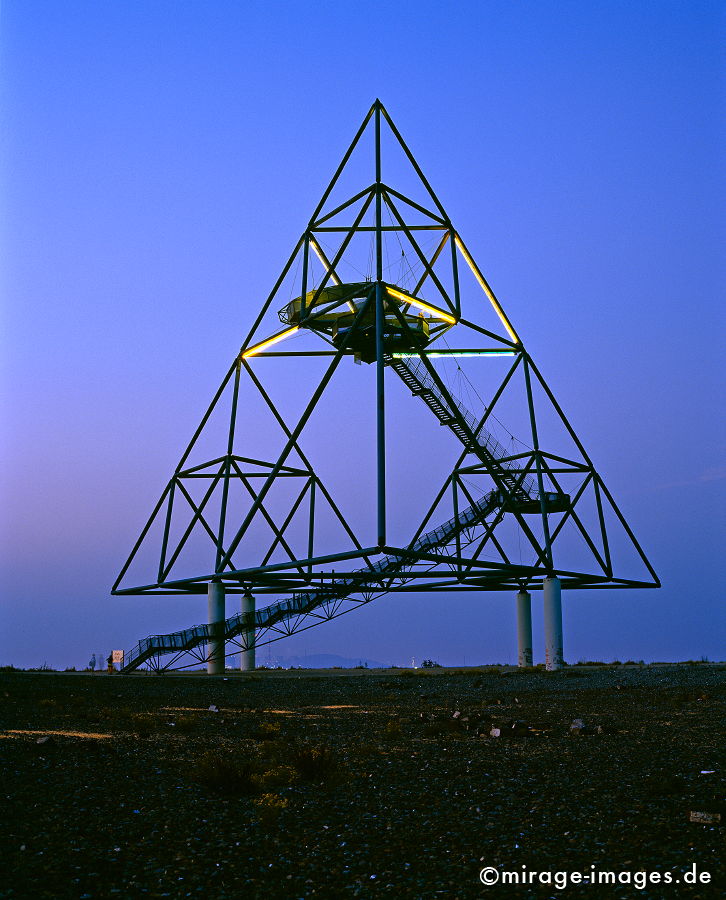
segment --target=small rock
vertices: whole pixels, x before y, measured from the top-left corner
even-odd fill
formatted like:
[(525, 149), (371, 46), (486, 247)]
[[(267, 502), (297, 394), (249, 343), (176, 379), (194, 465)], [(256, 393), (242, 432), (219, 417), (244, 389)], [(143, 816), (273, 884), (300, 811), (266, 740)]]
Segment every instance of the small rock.
[(497, 738), (501, 736), (501, 729), (497, 727), (492, 727), (489, 732), (489, 736)]
[(694, 811), (690, 811), (690, 822), (700, 824), (720, 824), (722, 818), (721, 813), (716, 812)]
[(49, 735), (38, 737), (35, 744), (40, 745), (47, 745), (53, 743), (53, 738)]
[(208, 708), (210, 712), (218, 713), (219, 709), (216, 705), (212, 704)]

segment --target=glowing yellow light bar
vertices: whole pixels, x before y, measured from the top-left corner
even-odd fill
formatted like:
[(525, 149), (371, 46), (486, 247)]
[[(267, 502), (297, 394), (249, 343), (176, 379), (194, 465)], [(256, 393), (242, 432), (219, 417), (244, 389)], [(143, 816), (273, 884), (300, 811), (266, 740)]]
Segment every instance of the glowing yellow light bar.
[(255, 355), (274, 345), (298, 331), (298, 326), (295, 326), (272, 336), (259, 344), (255, 345), (247, 350), (242, 355), (243, 358), (247, 358)]
[(515, 331), (509, 322), (503, 310), (488, 284), (478, 268), (457, 233), (455, 235), (455, 242), (475, 277), (490, 301), (501, 322), (511, 338), (516, 343), (521, 343)]
[[(327, 270), (331, 269), (330, 264), (322, 250), (312, 236), (309, 240), (310, 245), (321, 263), (325, 268)], [(331, 270), (330, 275), (331, 279), (336, 286), (342, 284), (335, 272)]]
[[(342, 282), (331, 268), (330, 264), (322, 250), (317, 243), (314, 238), (310, 237), (309, 241), (310, 245), (320, 261), (327, 270), (330, 270), (330, 275), (331, 279), (336, 286), (342, 284)], [(351, 312), (355, 313), (357, 309), (353, 302), (349, 300), (347, 304)]]
[(389, 287), (385, 288), (389, 294), (401, 299), (407, 303), (430, 313), (440, 319), (453, 325), (456, 324), (456, 319), (449, 314), (418, 299)]

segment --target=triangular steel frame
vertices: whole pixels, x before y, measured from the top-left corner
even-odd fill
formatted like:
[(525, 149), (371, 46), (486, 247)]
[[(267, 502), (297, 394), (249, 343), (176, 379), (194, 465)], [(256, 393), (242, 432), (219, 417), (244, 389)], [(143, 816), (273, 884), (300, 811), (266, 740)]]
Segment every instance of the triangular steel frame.
[[(404, 591), (437, 591), (539, 589), (547, 575), (556, 575), (570, 588), (659, 587), (657, 575), (538, 368), (385, 108), (377, 99), (369, 110), (262, 308), (112, 588), (113, 594), (204, 593), (210, 581), (221, 581), (229, 593), (296, 595), (313, 587), (322, 592), (321, 602), (307, 612), (279, 620), (269, 641), (328, 619), (384, 593)], [(377, 420), (377, 480), (376, 489), (377, 535), (367, 540), (356, 534), (302, 450), (299, 437), (344, 357), (360, 357), (364, 335), (370, 362), (376, 366)], [(423, 520), (416, 527), (407, 546), (392, 546), (387, 539), (385, 370), (395, 371), (463, 444), (460, 455)], [(440, 356), (473, 355), (512, 356), (512, 363), (481, 417), (472, 418), (445, 385), (431, 359)], [(285, 422), (254, 367), (258, 357), (324, 357), (328, 365), (296, 423)], [(241, 380), (257, 392), (285, 435), (283, 450), (270, 462), (233, 453)], [(486, 430), (487, 420), (515, 375), (523, 376), (532, 446), (520, 454), (494, 449)], [(189, 528), (204, 528), (214, 548), (208, 571), (174, 578), (174, 565), (181, 549), (169, 546), (170, 521), (180, 497), (192, 513)], [(330, 209), (326, 205), (367, 128), (374, 130), (375, 180)], [(381, 129), (386, 126), (416, 174), (428, 202), (417, 201), (382, 181)], [(216, 458), (188, 467), (190, 455), (210, 416), (232, 386), (227, 447)], [(553, 454), (540, 441), (533, 385), (548, 401), (577, 451), (577, 459)], [(406, 242), (421, 273), (412, 287), (406, 289), (384, 277), (384, 243), (387, 232)], [(124, 579), (154, 522), (165, 521), (156, 578), (139, 585), (125, 586)], [(348, 284), (339, 272), (354, 237), (368, 234), (376, 251), (370, 281)], [(253, 520), (262, 515), (272, 530), (273, 546), (255, 566), (237, 567), (233, 558)], [(462, 265), (469, 269), (495, 314), (495, 324), (487, 328), (464, 316), (459, 272)], [(351, 546), (320, 554), (315, 548), (316, 499), (330, 505)], [(592, 554), (593, 568), (580, 572), (558, 566), (556, 539), (569, 526), (580, 536)], [(622, 577), (611, 555), (607, 517), (626, 533), (647, 577)], [(288, 519), (276, 523), (264, 504), (267, 493), (279, 477), (298, 478), (301, 486)], [(515, 519), (534, 556), (528, 564), (514, 563), (496, 532), (506, 515)], [(207, 498), (218, 489), (222, 495), (219, 523), (212, 525), (204, 515), (206, 499), (196, 504), (184, 486), (186, 477), (208, 477)], [(443, 497), (450, 497), (455, 523), (427, 550), (421, 541)], [(310, 520), (307, 552), (296, 554), (285, 542), (286, 525), (299, 508)], [(282, 298), (281, 288), (298, 262), (300, 277), (294, 279), (297, 300), (279, 312), (284, 328), (270, 331), (269, 318)], [(238, 487), (244, 487), (253, 502), (242, 522), (226, 522), (227, 497)], [(278, 346), (288, 335), (305, 331), (324, 340), (326, 349), (296, 351)], [(597, 532), (580, 520), (578, 505), (586, 491), (592, 491), (597, 510)], [(487, 344), (477, 348), (443, 349), (439, 339), (450, 332)], [(492, 486), (485, 509), (464, 482), (484, 475)], [(344, 338), (325, 323), (347, 309), (351, 310)], [(416, 347), (416, 313), (426, 319), (428, 344)], [(560, 479), (574, 474), (582, 478), (576, 491), (569, 496)], [(395, 353), (390, 346), (390, 328), (404, 344), (412, 352)], [(285, 547), (288, 559), (271, 564), (272, 549)], [(421, 246), (421, 232), (436, 241), (428, 250)], [(527, 520), (534, 512), (540, 524), (537, 536)], [(256, 466), (257, 489), (244, 466)], [(332, 238), (340, 242), (332, 252), (322, 245)], [(312, 263), (322, 267), (322, 277), (314, 278)], [(383, 566), (380, 557), (400, 563)]]

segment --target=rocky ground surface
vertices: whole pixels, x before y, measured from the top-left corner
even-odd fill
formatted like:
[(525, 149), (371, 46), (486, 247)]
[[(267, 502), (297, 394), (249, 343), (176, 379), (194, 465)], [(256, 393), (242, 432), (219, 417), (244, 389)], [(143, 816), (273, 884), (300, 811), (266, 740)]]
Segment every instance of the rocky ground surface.
[[(5, 672), (0, 675), (0, 750), (3, 771), (0, 793), (0, 897), (7, 898), (203, 897), (207, 898), (486, 897), (720, 897), (724, 887), (723, 761), (726, 666), (703, 665), (571, 667), (559, 673), (503, 669), (350, 671), (344, 673), (276, 672), (208, 678)], [(557, 888), (555, 873), (569, 871), (590, 875), (592, 866), (605, 871), (669, 873), (681, 883)], [(550, 885), (484, 887), (478, 877), (483, 866), (502, 872), (552, 872)], [(712, 880), (689, 885), (682, 879), (695, 868)], [(707, 813), (706, 822), (691, 822), (691, 812)]]

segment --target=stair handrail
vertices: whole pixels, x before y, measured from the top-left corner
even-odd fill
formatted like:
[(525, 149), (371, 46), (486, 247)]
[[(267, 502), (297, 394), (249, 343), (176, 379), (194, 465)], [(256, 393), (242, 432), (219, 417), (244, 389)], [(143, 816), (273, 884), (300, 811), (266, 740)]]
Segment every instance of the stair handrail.
[[(391, 554), (383, 557), (375, 564), (355, 570), (355, 575), (335, 580), (327, 588), (295, 594), (254, 612), (254, 627), (264, 627), (280, 612), (303, 612), (308, 608), (314, 608), (322, 604), (326, 598), (344, 597), (350, 594), (352, 588), (365, 586), (365, 582), (355, 576), (373, 572), (381, 574), (389, 568), (413, 565), (402, 561), (406, 556)], [(461, 530), (486, 513), (496, 504), (496, 491), (492, 491), (454, 517), (419, 537), (410, 547), (413, 552), (441, 544), (457, 530)], [(137, 645), (124, 658), (124, 669), (144, 653), (158, 649), (184, 650), (194, 637), (201, 641), (210, 637), (209, 625), (205, 623), (183, 630), (162, 635), (152, 635), (138, 641)], [(238, 613), (225, 620), (225, 637), (236, 636), (237, 630), (249, 625), (249, 613)], [(433, 536), (438, 539), (432, 542)]]
[[(499, 466), (507, 471), (511, 472), (510, 464), (499, 461), (508, 456), (507, 451), (495, 437), (483, 426), (479, 428), (479, 423), (474, 416), (456, 397), (451, 394), (451, 402), (445, 397), (422, 362), (413, 358), (405, 361), (397, 358), (396, 363), (409, 371), (425, 390), (429, 391), (436, 397), (437, 401), (451, 413), (462, 418), (474, 437), (477, 443)], [(526, 493), (531, 499), (536, 499), (540, 495), (531, 476), (526, 476), (519, 482), (519, 489)]]

